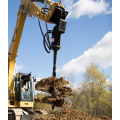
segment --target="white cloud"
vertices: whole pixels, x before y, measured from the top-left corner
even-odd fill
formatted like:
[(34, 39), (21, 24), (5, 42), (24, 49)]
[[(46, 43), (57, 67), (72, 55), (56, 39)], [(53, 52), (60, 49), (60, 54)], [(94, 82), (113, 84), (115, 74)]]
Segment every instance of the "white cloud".
[(59, 72), (59, 68), (57, 68), (56, 71), (56, 73)]
[(63, 3), (65, 6), (65, 8), (69, 13), (67, 18), (74, 18), (78, 19), (80, 17), (84, 15), (88, 15), (90, 17), (94, 17), (92, 16), (98, 15), (102, 13), (107, 14), (111, 14), (112, 12), (112, 8), (110, 8), (110, 4), (105, 2), (105, 0), (95, 0), (97, 1), (91, 0), (79, 0), (75, 3), (73, 3), (73, 0), (64, 0)]
[(20, 71), (20, 70), (24, 68), (24, 66), (22, 65), (18, 65), (15, 63), (14, 71), (14, 75)]
[(112, 32), (110, 31), (100, 40), (102, 41), (98, 41), (97, 44), (96, 44), (91, 48), (84, 52), (83, 55), (82, 55), (78, 57), (73, 59), (66, 64), (64, 65), (63, 66), (60, 70), (60, 72), (67, 73), (72, 73), (72, 72), (76, 74), (81, 73), (79, 72), (84, 72), (86, 67), (90, 65), (90, 63), (94, 62), (95, 63), (99, 63), (100, 67), (104, 69), (106, 69), (111, 66), (112, 66)]

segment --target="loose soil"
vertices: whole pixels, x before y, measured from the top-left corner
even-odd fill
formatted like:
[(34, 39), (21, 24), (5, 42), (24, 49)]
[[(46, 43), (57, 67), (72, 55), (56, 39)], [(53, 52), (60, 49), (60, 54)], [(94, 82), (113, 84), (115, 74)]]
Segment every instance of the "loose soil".
[(53, 97), (55, 93), (56, 94), (55, 97), (56, 95), (62, 97), (66, 97), (72, 95), (72, 89), (70, 87), (64, 86), (62, 85), (66, 85), (70, 83), (69, 82), (63, 79), (65, 78), (61, 77), (60, 79), (55, 77), (48, 77), (50, 78), (46, 78), (41, 80), (35, 84), (35, 88), (36, 90), (45, 92), (50, 93)]
[(32, 120), (112, 120), (112, 119), (106, 116), (99, 116), (95, 117), (93, 116), (78, 110), (74, 109), (66, 109), (68, 110), (64, 110), (59, 113), (58, 113), (55, 115), (50, 115), (52, 114), (48, 115), (36, 116), (34, 116)]
[(73, 95), (72, 90), (70, 87), (64, 86), (58, 86), (54, 88), (59, 91), (60, 93), (61, 91), (60, 97), (66, 97), (72, 95)]
[(61, 107), (64, 105), (64, 99), (58, 96), (57, 97), (47, 96), (43, 98), (42, 101), (44, 103), (50, 104), (54, 106)]
[(69, 106), (70, 103), (68, 101), (68, 105), (67, 102), (64, 102), (64, 98), (72, 95), (73, 93), (72, 94), (72, 89), (70, 87), (64, 86), (62, 85), (66, 85), (70, 83), (69, 82), (65, 80), (64, 79), (63, 77), (59, 78), (53, 77), (48, 77), (50, 78), (45, 78), (36, 83), (35, 88), (37, 90), (49, 93), (51, 94), (51, 96), (47, 96), (45, 97), (41, 100), (39, 100), (35, 99), (36, 102), (39, 102), (37, 101), (44, 103), (51, 104), (53, 106), (61, 107), (65, 106), (65, 104)]
[(45, 78), (36, 83), (35, 87), (37, 91), (38, 86), (39, 87), (53, 87), (58, 86), (65, 85), (69, 84), (69, 82), (63, 79), (65, 78), (61, 77), (60, 79), (55, 77), (47, 77), (49, 78)]
[(71, 103), (72, 102), (66, 101), (65, 101), (63, 97), (55, 96), (57, 97), (47, 96), (41, 99), (34, 99), (35, 102), (37, 102), (49, 104), (53, 105), (54, 107), (57, 106), (55, 107), (69, 108)]

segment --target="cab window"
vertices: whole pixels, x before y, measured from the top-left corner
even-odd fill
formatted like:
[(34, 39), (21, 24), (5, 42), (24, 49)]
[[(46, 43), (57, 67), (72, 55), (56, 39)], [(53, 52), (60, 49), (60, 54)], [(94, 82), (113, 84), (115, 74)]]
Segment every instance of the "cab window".
[(32, 88), (30, 78), (25, 78), (27, 79), (23, 78), (25, 79), (21, 79), (21, 96), (22, 100), (32, 100)]

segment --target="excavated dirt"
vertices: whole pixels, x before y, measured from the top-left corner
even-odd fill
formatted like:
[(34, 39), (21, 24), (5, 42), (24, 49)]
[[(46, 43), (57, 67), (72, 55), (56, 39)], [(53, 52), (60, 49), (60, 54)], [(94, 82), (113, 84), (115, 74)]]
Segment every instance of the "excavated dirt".
[(55, 77), (47, 77), (49, 78), (45, 78), (36, 83), (35, 87), (37, 91), (38, 86), (39, 87), (53, 87), (62, 85), (66, 85), (70, 83), (69, 82), (63, 79), (65, 78), (61, 77), (60, 79)]
[(61, 107), (64, 105), (64, 99), (58, 96), (57, 97), (47, 96), (43, 98), (42, 101), (44, 103), (50, 104), (54, 106)]
[(66, 109), (68, 110), (64, 110), (59, 113), (55, 115), (44, 115), (37, 117), (39, 116), (35, 116), (32, 120), (113, 120), (111, 118), (104, 116), (99, 116), (95, 117), (93, 116), (78, 110), (74, 109)]
[(63, 77), (59, 78), (53, 77), (48, 77), (50, 78), (45, 78), (36, 83), (35, 88), (37, 90), (49, 93), (51, 94), (51, 96), (47, 96), (45, 97), (41, 100), (39, 100), (35, 99), (36, 102), (40, 102), (50, 104), (53, 106), (62, 107), (66, 105), (70, 106), (69, 105), (70, 103), (67, 104), (67, 102), (64, 102), (64, 98), (72, 95), (73, 93), (72, 94), (72, 89), (70, 87), (64, 86), (62, 85), (66, 85), (70, 83), (69, 82), (65, 80), (64, 79)]
[(62, 86), (58, 86), (56, 87), (55, 88), (55, 89), (61, 92), (60, 97), (66, 97), (72, 95), (73, 95), (72, 90), (70, 87)]
[(42, 103), (50, 104), (57, 107), (68, 108), (70, 107), (70, 103), (66, 101), (65, 102), (63, 97), (55, 96), (57, 97), (47, 96), (41, 99), (42, 100), (38, 99), (34, 99), (34, 101)]
[(35, 89), (39, 91), (43, 91), (49, 93), (51, 93), (52, 97), (56, 92), (57, 97), (59, 95), (61, 97), (66, 97), (72, 95), (72, 89), (70, 87), (64, 86), (62, 85), (66, 85), (70, 83), (69, 82), (63, 79), (65, 78), (61, 77), (60, 79), (55, 77), (48, 77), (50, 78), (46, 78), (41, 80), (35, 84)]

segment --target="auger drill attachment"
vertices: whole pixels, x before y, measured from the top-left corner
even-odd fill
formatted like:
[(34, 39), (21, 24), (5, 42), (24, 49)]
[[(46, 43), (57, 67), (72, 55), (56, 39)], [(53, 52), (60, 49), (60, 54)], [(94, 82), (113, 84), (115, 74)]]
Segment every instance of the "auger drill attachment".
[[(61, 45), (61, 34), (65, 32), (65, 30), (63, 31), (60, 30), (58, 25), (57, 25), (53, 28), (52, 33), (52, 38), (51, 47), (53, 51), (54, 55), (53, 62), (53, 76), (56, 77), (56, 65), (57, 55), (57, 51), (61, 48), (60, 43)], [(65, 24), (66, 25), (66, 22), (61, 20), (59, 21), (62, 22)], [(62, 26), (62, 25), (61, 24), (61, 26)], [(64, 22), (65, 22), (65, 23), (64, 23)]]
[[(52, 39), (51, 46), (54, 54), (53, 61), (53, 77), (56, 77), (56, 65), (57, 55), (57, 51), (61, 48), (60, 43), (61, 45), (61, 34), (65, 32), (66, 25), (66, 21), (61, 19), (60, 19), (58, 23), (54, 28), (52, 32)], [(51, 98), (49, 97), (44, 98), (44, 101), (49, 103), (52, 104), (52, 108), (53, 110), (55, 105), (56, 106), (60, 107), (64, 104), (66, 100), (68, 101), (70, 101), (66, 99), (68, 98), (65, 99), (60, 97), (61, 93), (57, 88), (53, 87), (52, 90), (52, 94)]]
[(61, 45), (61, 34), (65, 33), (66, 25), (67, 21), (65, 20), (68, 14), (67, 10), (66, 12), (64, 8), (59, 8), (61, 7), (56, 6), (55, 11), (53, 13), (52, 18), (51, 16), (50, 21), (55, 23), (55, 26), (52, 31), (52, 36), (51, 47), (54, 52), (54, 56), (53, 67), (53, 76), (56, 77), (56, 65), (57, 51), (61, 48), (60, 43)]
[[(48, 28), (47, 27), (47, 31), (45, 35), (43, 35), (44, 40), (44, 45), (45, 49), (49, 54), (51, 49), (52, 49), (54, 54), (53, 61), (53, 73), (52, 77), (46, 78), (45, 78), (41, 80), (37, 83), (36, 82), (35, 88), (36, 90), (45, 92), (50, 94), (50, 95), (43, 98), (42, 99), (42, 100), (35, 99), (35, 101), (50, 104), (52, 105), (52, 109), (54, 109), (55, 106), (59, 107), (63, 107), (65, 105), (71, 106), (72, 104), (72, 103), (69, 99), (65, 98), (71, 95), (72, 95), (72, 89), (66, 86), (63, 86), (69, 84), (69, 82), (65, 80), (63, 79), (65, 78), (56, 78), (56, 68), (57, 52), (61, 47), (61, 34), (65, 33), (66, 25), (66, 20), (65, 20), (68, 13), (65, 9), (58, 6), (57, 5), (53, 13), (53, 14), (50, 19), (51, 22), (55, 23), (55, 28), (54, 26), (53, 30), (48, 30)], [(48, 33), (52, 33), (52, 38), (51, 43), (50, 45), (49, 37)], [(49, 51), (46, 49), (45, 42), (49, 50)], [(47, 38), (48, 42), (46, 42), (45, 37)], [(43, 34), (42, 29), (41, 32)], [(41, 27), (40, 28), (41, 30)]]

